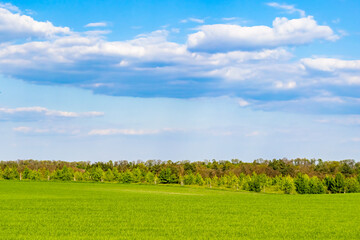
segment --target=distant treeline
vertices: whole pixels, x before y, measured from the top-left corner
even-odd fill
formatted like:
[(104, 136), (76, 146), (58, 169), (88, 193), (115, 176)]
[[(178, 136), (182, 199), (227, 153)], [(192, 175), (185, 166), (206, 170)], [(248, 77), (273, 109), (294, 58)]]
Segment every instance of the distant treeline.
[(83, 181), (131, 183), (197, 185), (212, 188), (226, 188), (259, 192), (277, 192), (307, 194), (338, 193), (347, 193), (360, 192), (360, 164), (353, 160), (333, 161), (323, 161), (319, 159), (302, 159), (298, 158), (293, 160), (283, 159), (268, 160), (258, 159), (249, 164), (236, 159), (229, 161), (200, 161), (196, 162), (184, 161), (177, 162), (154, 160), (132, 162), (126, 161), (115, 161), (90, 163), (86, 162), (44, 161), (32, 160), (0, 161), (0, 179), (11, 180), (21, 180), (48, 181), (52, 180), (65, 181)]

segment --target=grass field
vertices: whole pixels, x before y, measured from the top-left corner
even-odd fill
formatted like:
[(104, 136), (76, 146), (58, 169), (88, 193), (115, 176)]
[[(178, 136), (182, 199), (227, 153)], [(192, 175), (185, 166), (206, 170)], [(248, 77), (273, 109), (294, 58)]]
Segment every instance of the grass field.
[(136, 185), (89, 183), (36, 182), (0, 181), (0, 239), (360, 239), (360, 194), (316, 195), (291, 195), (236, 192), (191, 187), (155, 185)]

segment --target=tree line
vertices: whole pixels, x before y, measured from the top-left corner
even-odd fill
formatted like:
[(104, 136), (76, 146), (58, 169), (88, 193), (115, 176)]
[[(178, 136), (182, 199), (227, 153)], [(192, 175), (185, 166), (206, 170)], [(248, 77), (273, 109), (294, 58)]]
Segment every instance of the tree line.
[(0, 179), (6, 180), (43, 181), (80, 181), (103, 182), (156, 184), (175, 184), (204, 186), (210, 188), (226, 188), (236, 190), (242, 190), (258, 192), (282, 192), (288, 194), (294, 193), (303, 194), (346, 193), (360, 192), (360, 164), (353, 160), (331, 161), (324, 161), (320, 159), (293, 159), (289, 160), (284, 158), (270, 160), (258, 159), (249, 164), (236, 159), (225, 161), (208, 160), (195, 162), (183, 161), (178, 162), (154, 160), (130, 162), (129, 161), (87, 162), (44, 161), (32, 160), (0, 161)]

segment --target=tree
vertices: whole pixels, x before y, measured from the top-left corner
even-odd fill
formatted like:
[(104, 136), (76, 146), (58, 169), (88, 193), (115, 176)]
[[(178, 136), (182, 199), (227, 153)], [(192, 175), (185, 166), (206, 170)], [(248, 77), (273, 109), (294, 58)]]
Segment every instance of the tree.
[(83, 173), (81, 171), (77, 171), (74, 173), (74, 177), (75, 181), (83, 181), (84, 179)]
[(200, 174), (201, 173), (197, 173), (196, 177), (195, 178), (195, 183), (200, 186), (204, 185), (205, 183), (205, 182)]
[(114, 181), (115, 177), (112, 170), (111, 169), (110, 167), (103, 175), (103, 180), (106, 181), (110, 181), (108, 182)]
[(73, 170), (74, 169), (69, 168), (65, 165), (62, 169), (61, 174), (61, 180), (64, 181), (70, 181), (72, 180), (74, 175)]
[(8, 180), (12, 180), (17, 179), (19, 178), (19, 174), (16, 168), (11, 168), (7, 166), (6, 167), (3, 172), (3, 178)]
[(333, 190), (335, 185), (335, 181), (333, 177), (326, 175), (326, 177), (324, 179), (324, 184), (326, 187), (328, 191), (328, 192), (332, 193)]
[(95, 167), (97, 168), (93, 168), (90, 173), (90, 176), (93, 181), (98, 182), (102, 180), (103, 173), (104, 173), (102, 169), (99, 167)]
[(309, 193), (309, 178), (307, 174), (298, 173), (297, 177), (294, 180), (295, 188), (297, 193), (301, 194), (305, 194)]
[(125, 183), (132, 183), (133, 181), (133, 175), (131, 171), (130, 170), (126, 170), (122, 175), (122, 182)]
[(338, 173), (335, 176), (334, 183), (334, 187), (333, 185), (332, 192), (335, 193), (344, 193), (345, 189), (345, 179), (343, 175), (344, 174)]
[(293, 192), (295, 188), (294, 182), (292, 178), (289, 175), (283, 178), (283, 180), (282, 190), (283, 190), (285, 194), (289, 194)]
[(41, 173), (38, 171), (33, 170), (33, 172), (32, 170), (29, 176), (29, 179), (32, 180), (40, 180), (41, 178)]
[(155, 179), (155, 175), (151, 172), (148, 172), (145, 177), (145, 181), (150, 184), (154, 184)]
[(348, 193), (353, 193), (360, 192), (360, 185), (356, 178), (347, 178), (345, 181), (345, 192)]
[(167, 168), (161, 170), (159, 174), (159, 179), (161, 183), (166, 183), (164, 184), (173, 183), (178, 183), (178, 179), (177, 175), (172, 172), (171, 168), (167, 167)]
[(187, 185), (191, 185), (195, 183), (195, 177), (192, 172), (189, 172), (188, 174), (184, 176), (184, 184)]
[(117, 168), (113, 168), (112, 173), (113, 171), (114, 179), (114, 180), (120, 182), (121, 178), (120, 179), (120, 174)]
[(133, 174), (133, 182), (138, 183), (142, 181), (142, 176), (143, 178), (141, 170), (139, 168), (135, 168), (135, 170), (134, 168), (132, 172)]
[(31, 171), (28, 167), (25, 167), (25, 168), (22, 174), (22, 178), (25, 179), (30, 179)]
[(315, 176), (311, 178), (309, 182), (309, 192), (307, 193), (312, 194), (320, 194), (325, 193), (324, 185), (323, 184), (321, 180)]
[(266, 175), (265, 178), (263, 174), (259, 175), (257, 175), (254, 171), (251, 177), (249, 182), (248, 180), (248, 182), (247, 187), (249, 191), (252, 191), (259, 192), (264, 188), (266, 181)]

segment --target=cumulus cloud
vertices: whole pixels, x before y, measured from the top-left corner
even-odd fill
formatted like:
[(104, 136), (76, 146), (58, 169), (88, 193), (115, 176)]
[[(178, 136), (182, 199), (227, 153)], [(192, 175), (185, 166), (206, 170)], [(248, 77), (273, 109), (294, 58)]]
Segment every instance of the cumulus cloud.
[(360, 85), (360, 60), (345, 60), (333, 58), (305, 58), (300, 61), (310, 77), (318, 82), (336, 85)]
[(35, 120), (41, 118), (47, 117), (60, 118), (69, 118), (90, 117), (95, 117), (102, 116), (105, 114), (101, 112), (82, 112), (82, 113), (62, 111), (54, 110), (50, 110), (46, 108), (37, 106), (35, 107), (30, 107), (8, 108), (0, 108), (0, 120), (11, 120), (24, 121)]
[(89, 23), (84, 26), (86, 27), (106, 27), (107, 25), (107, 23), (105, 22), (92, 22), (94, 23)]
[[(194, 53), (187, 50), (186, 45), (167, 41), (168, 32), (164, 29), (147, 34), (138, 35), (134, 40), (109, 42), (98, 36), (84, 36), (80, 34), (76, 35), (66, 36), (49, 41), (39, 41), (7, 46), (0, 49), (0, 71), (5, 74), (33, 82), (44, 83), (70, 84), (81, 87), (88, 88), (101, 93), (116, 95), (139, 96), (169, 96), (169, 92), (174, 97), (198, 97), (200, 92), (184, 91), (186, 89), (202, 88), (201, 92), (212, 91), (219, 91), (213, 82), (218, 82), (222, 79), (237, 81), (251, 78), (250, 69), (255, 70), (255, 75), (259, 72), (261, 61), (267, 61), (266, 67), (270, 67), (270, 62), (278, 63), (292, 57), (291, 53), (281, 48), (255, 51), (238, 51), (212, 54), (204, 53)], [(187, 83), (181, 88), (174, 83), (180, 81)], [(208, 79), (204, 83), (204, 78)]]
[(0, 6), (0, 42), (17, 40), (27, 38), (50, 38), (56, 35), (61, 34), (69, 34), (71, 30), (67, 27), (56, 27), (50, 21), (43, 22), (35, 21), (32, 17), (15, 12), (10, 12), (9, 7), (5, 8)]
[(295, 6), (294, 5), (282, 4), (275, 2), (271, 2), (266, 4), (271, 7), (273, 7), (279, 9), (285, 10), (287, 13), (291, 14), (295, 13), (299, 13), (301, 17), (305, 17), (305, 11), (300, 9), (295, 8)]
[(332, 58), (305, 58), (301, 60), (302, 64), (307, 68), (326, 72), (334, 72), (338, 70), (355, 70), (360, 71), (360, 60), (344, 60)]
[(322, 25), (318, 25), (312, 16), (297, 19), (277, 18), (273, 21), (273, 27), (263, 26), (244, 27), (238, 25), (224, 24), (204, 25), (199, 27), (200, 31), (189, 35), (187, 42), (188, 48), (193, 51), (216, 52), (222, 52), (238, 50), (250, 50), (268, 48), (275, 48), (281, 46), (301, 45), (310, 43), (317, 39), (328, 40), (332, 41), (338, 39), (338, 37), (329, 26)]

